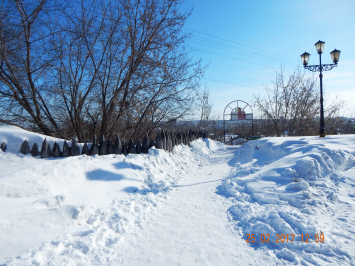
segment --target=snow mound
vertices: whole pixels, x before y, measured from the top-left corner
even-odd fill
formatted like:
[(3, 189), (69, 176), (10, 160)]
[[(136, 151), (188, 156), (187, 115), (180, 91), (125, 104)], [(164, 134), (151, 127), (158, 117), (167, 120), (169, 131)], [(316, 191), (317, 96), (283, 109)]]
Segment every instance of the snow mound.
[[(329, 136), (320, 143), (319, 138), (312, 137), (298, 138), (268, 138), (249, 142), (240, 147), (233, 162), (234, 168), (229, 178), (223, 181), (218, 192), (228, 197), (235, 197), (237, 201), (229, 210), (231, 220), (237, 223), (237, 228), (242, 236), (247, 240), (247, 234), (255, 234), (256, 241), (249, 244), (258, 250), (267, 248), (274, 251), (277, 257), (292, 263), (323, 265), (327, 263), (350, 265), (354, 262), (355, 246), (355, 237), (353, 232), (355, 217), (353, 209), (355, 202), (353, 197), (355, 182), (353, 177), (355, 160), (354, 137), (342, 138)], [(290, 239), (277, 243), (277, 237), (282, 234)], [(269, 234), (270, 243), (266, 243), (260, 236)], [(316, 242), (316, 237), (324, 236), (324, 243)], [(305, 242), (307, 233), (309, 237), (309, 243)], [(295, 240), (291, 240), (293, 234)]]
[[(35, 142), (38, 146), (39, 151), (41, 150), (44, 139), (46, 139), (51, 147), (53, 147), (55, 140), (61, 148), (64, 144), (64, 140), (57, 138), (52, 137), (37, 133), (32, 132), (13, 126), (0, 126), (0, 143), (5, 142), (7, 147), (6, 152), (18, 154), (20, 153), (20, 148), (22, 144), (26, 139), (29, 144), (30, 149)], [(71, 141), (67, 141), (70, 147)], [(84, 144), (79, 144), (80, 148)]]
[(110, 254), (115, 252), (115, 246), (125, 234), (139, 229), (145, 221), (147, 215), (153, 213), (157, 207), (168, 199), (173, 185), (178, 185), (181, 179), (189, 176), (189, 170), (201, 167), (207, 163), (211, 155), (224, 147), (211, 140), (197, 140), (191, 143), (191, 147), (183, 145), (174, 147), (172, 154), (152, 147), (147, 154), (92, 156), (81, 155), (73, 157), (40, 159), (27, 155), (20, 154), (18, 149), (25, 138), (30, 143), (41, 143), (45, 137), (52, 142), (59, 140), (9, 126), (0, 127), (0, 142), (5, 141), (9, 149), (0, 153), (0, 226), (0, 264), (13, 265), (86, 265), (109, 264), (105, 259), (110, 259)]

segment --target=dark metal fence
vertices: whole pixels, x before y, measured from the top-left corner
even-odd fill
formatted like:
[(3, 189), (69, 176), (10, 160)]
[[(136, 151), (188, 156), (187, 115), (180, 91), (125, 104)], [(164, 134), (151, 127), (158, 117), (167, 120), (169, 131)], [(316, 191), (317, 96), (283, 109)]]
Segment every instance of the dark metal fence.
[[(52, 157), (56, 158), (82, 155), (84, 154), (90, 156), (97, 155), (120, 154), (148, 154), (148, 150), (153, 146), (159, 149), (163, 149), (168, 152), (172, 152), (174, 146), (180, 145), (182, 144), (190, 146), (190, 142), (200, 138), (208, 138), (208, 132), (196, 131), (191, 130), (187, 132), (179, 132), (177, 133), (163, 130), (157, 134), (155, 142), (153, 139), (149, 139), (147, 133), (144, 137), (141, 143), (139, 139), (135, 145), (131, 138), (127, 145), (125, 139), (121, 140), (118, 133), (115, 137), (114, 143), (110, 140), (106, 141), (104, 136), (101, 136), (100, 143), (95, 135), (90, 147), (85, 141), (80, 153), (79, 145), (74, 138), (70, 147), (65, 139), (61, 150), (58, 143), (55, 141), (52, 148), (45, 138), (42, 144), (41, 151), (39, 151), (37, 143), (33, 143), (31, 150), (27, 139), (23, 142), (20, 148), (20, 152), (23, 154), (30, 154), (33, 156), (39, 156), (42, 158), (47, 158)], [(0, 147), (5, 153), (6, 149), (6, 143), (3, 141)]]

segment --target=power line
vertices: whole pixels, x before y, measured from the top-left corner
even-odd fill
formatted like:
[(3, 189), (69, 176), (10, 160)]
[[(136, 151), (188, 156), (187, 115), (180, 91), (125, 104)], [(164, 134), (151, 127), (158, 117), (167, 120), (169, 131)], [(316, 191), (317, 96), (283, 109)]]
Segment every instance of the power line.
[[(236, 53), (242, 55), (246, 55), (254, 58), (257, 59), (273, 63), (280, 62), (285, 62), (286, 64), (290, 64), (294, 65), (294, 63), (288, 61), (284, 61), (280, 59), (261, 55), (260, 56), (256, 54), (256, 55), (251, 54), (251, 55), (246, 54), (242, 52), (237, 51)], [(196, 41), (192, 40), (188, 41), (191, 42), (204, 45), (211, 47), (216, 48), (229, 52), (236, 52), (231, 50), (219, 47), (218, 47), (214, 45), (209, 44), (205, 42), (203, 43)], [(266, 58), (261, 58), (264, 57)]]
[(264, 89), (245, 85), (235, 83), (229, 82), (218, 80), (208, 78), (204, 78), (205, 80), (209, 80), (222, 83), (237, 85), (243, 87), (247, 87), (257, 89), (262, 90)]
[[(229, 52), (236, 52), (229, 49), (239, 50), (237, 53), (241, 55), (253, 56), (255, 60), (256, 59), (274, 63), (279, 60), (290, 64), (294, 65), (297, 60), (277, 54), (256, 48), (236, 42), (198, 31), (190, 29), (185, 27), (185, 29), (218, 39), (224, 41), (229, 42), (235, 44), (266, 53), (270, 55), (267, 55), (257, 52), (246, 49), (241, 48), (234, 45), (230, 45), (219, 41), (195, 35), (192, 36), (193, 41), (192, 42), (223, 50)], [(233, 60), (241, 61), (260, 66), (271, 67), (271, 66), (240, 58), (202, 49), (194, 47), (188, 44), (191, 48), (202, 52), (211, 54), (226, 58)], [(222, 83), (235, 85), (255, 89), (262, 90), (264, 89), (251, 86), (230, 82), (213, 79), (207, 78), (203, 79), (221, 83)], [(216, 45), (224, 47), (216, 47)], [(281, 57), (288, 59), (281, 59)], [(222, 49), (226, 47), (228, 49)]]
[(198, 36), (192, 36), (190, 40), (187, 41), (200, 41), (204, 42), (201, 44), (206, 45), (210, 44), (215, 45), (216, 45), (231, 49), (236, 50), (238, 50), (239, 53), (243, 53), (246, 55), (251, 56), (249, 55), (261, 57), (265, 59), (272, 60), (278, 60), (288, 61), (289, 63), (293, 63), (296, 61), (292, 61), (279, 58), (281, 57), (276, 57), (263, 54), (245, 49), (241, 48), (231, 45), (227, 44), (217, 41), (202, 37)]
[(273, 53), (260, 49), (256, 48), (243, 44), (237, 42), (222, 38), (209, 34), (205, 33), (195, 30), (184, 27), (185, 29), (202, 34), (208, 36), (218, 39), (228, 42), (236, 44), (250, 48), (256, 50), (266, 53), (276, 55), (276, 56), (285, 58), (289, 59), (293, 61), (295, 61), (297, 60), (287, 57), (277, 54)]
[(210, 51), (194, 47), (193, 47), (189, 45), (192, 48), (196, 50), (194, 51), (200, 51), (206, 53), (215, 55), (226, 58), (240, 62), (240, 61), (255, 65), (262, 66), (270, 68), (273, 68), (273, 66), (267, 65), (260, 63), (248, 60), (242, 59), (244, 58), (239, 58), (226, 55)]

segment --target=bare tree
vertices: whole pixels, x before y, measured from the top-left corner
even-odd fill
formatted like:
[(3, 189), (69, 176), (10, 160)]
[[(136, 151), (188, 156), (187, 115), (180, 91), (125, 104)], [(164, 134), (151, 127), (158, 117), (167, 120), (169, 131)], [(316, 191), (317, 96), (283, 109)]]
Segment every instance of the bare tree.
[[(312, 76), (307, 76), (297, 69), (287, 77), (284, 73), (284, 68), (276, 73), (275, 81), (272, 89), (266, 87), (266, 96), (255, 96), (255, 105), (262, 113), (266, 117), (270, 120), (273, 126), (273, 131), (276, 136), (289, 135), (317, 135), (319, 127), (319, 92), (318, 81)], [(342, 102), (335, 102), (328, 106), (325, 111), (326, 115), (326, 121), (330, 121), (337, 113), (342, 106)]]
[(21, 1), (5, 2), (1, 9), (1, 26), (1, 37), (0, 100), (2, 104), (0, 111), (2, 121), (11, 124), (36, 125), (42, 133), (63, 136), (77, 136), (81, 142), (95, 134), (111, 135), (115, 132), (124, 132), (128, 137), (137, 138), (172, 119), (180, 118), (189, 113), (195, 105), (199, 78), (203, 70), (199, 61), (193, 62), (189, 56), (189, 51), (184, 49), (184, 42), (189, 35), (181, 30), (190, 13), (182, 13), (178, 10), (181, 0), (116, 0), (64, 1), (59, 4), (54, 0), (44, 0), (25, 4)]
[(47, 26), (45, 21), (48, 21), (48, 13), (56, 14), (58, 6), (49, 4), (47, 0), (28, 2), (15, 0), (13, 1), (2, 1), (0, 12), (0, 100), (1, 104), (0, 111), (1, 116), (0, 121), (5, 123), (24, 126), (34, 124), (37, 126), (39, 130), (48, 135), (52, 132), (51, 128), (57, 129), (58, 125), (50, 110), (48, 98), (49, 94), (45, 84), (47, 77), (47, 73), (54, 58), (53, 50), (42, 40), (49, 38), (55, 33), (46, 31)]
[(205, 88), (201, 95), (200, 96), (200, 108), (201, 110), (200, 121), (198, 125), (198, 129), (204, 128), (205, 129), (208, 127), (210, 118), (212, 114), (212, 112), (213, 104), (211, 100), (211, 96), (207, 87), (205, 85)]
[(287, 77), (284, 75), (284, 69), (281, 69), (276, 75), (273, 88), (266, 88), (266, 96), (262, 97), (259, 95), (255, 97), (255, 105), (267, 118), (271, 120), (276, 137), (286, 134), (291, 135), (306, 135), (311, 133), (314, 126), (314, 120), (318, 114), (319, 106), (318, 104), (319, 100), (318, 89), (316, 81), (313, 77), (309, 77), (297, 70)]

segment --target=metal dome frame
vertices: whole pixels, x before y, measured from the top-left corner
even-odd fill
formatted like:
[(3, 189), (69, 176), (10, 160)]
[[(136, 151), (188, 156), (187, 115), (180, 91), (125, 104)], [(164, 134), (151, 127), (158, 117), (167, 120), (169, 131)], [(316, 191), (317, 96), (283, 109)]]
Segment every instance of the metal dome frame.
[[(252, 135), (254, 134), (253, 117), (253, 110), (251, 106), (251, 105), (244, 101), (240, 100), (235, 100), (231, 102), (225, 107), (223, 114), (224, 132), (224, 143), (226, 143), (225, 137), (226, 135), (226, 120), (226, 116), (230, 116), (231, 118), (231, 119), (227, 120), (228, 121), (243, 121), (247, 120), (252, 121), (252, 127), (251, 132), (252, 130)], [(237, 106), (235, 107), (239, 107), (239, 102), (241, 102), (245, 104), (246, 105), (242, 108), (241, 109), (243, 110), (248, 107), (250, 108), (252, 112), (251, 114), (252, 118), (251, 119), (247, 119), (246, 117), (243, 119), (232, 120), (232, 116), (233, 115), (232, 113), (228, 114), (226, 114), (226, 109), (229, 107), (231, 110), (231, 112), (237, 108), (233, 108), (229, 105), (236, 102), (238, 104), (236, 104)]]

